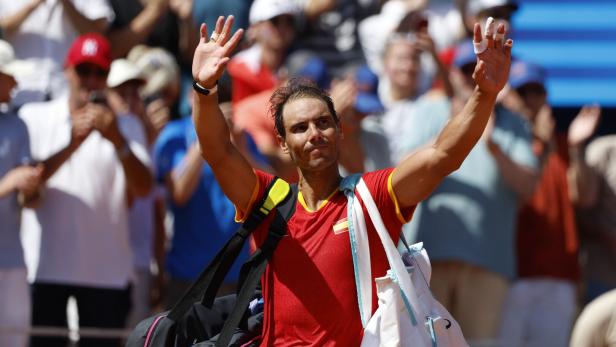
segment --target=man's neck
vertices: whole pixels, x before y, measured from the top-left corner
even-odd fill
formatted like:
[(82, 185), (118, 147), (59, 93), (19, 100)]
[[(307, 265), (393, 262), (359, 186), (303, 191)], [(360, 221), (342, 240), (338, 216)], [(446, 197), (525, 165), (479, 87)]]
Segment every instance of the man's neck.
[(305, 172), (300, 170), (299, 188), (301, 192), (307, 207), (312, 211), (316, 211), (323, 201), (327, 199), (338, 187), (340, 183), (341, 177), (338, 170), (338, 166), (336, 165), (330, 168), (316, 172)]
[(414, 89), (406, 88), (397, 88), (392, 85), (391, 88), (390, 95), (392, 100), (395, 101), (400, 101), (414, 98), (416, 93)]
[(261, 63), (268, 67), (274, 74), (277, 72), (281, 65), (283, 60), (283, 53), (272, 50), (263, 48), (261, 55)]

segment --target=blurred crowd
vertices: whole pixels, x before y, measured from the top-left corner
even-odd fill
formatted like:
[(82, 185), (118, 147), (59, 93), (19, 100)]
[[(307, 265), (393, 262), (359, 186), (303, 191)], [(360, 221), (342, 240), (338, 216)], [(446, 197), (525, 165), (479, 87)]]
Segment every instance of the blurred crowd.
[[(30, 334), (33, 327), (67, 327), (67, 301), (75, 299), (80, 327), (111, 329), (131, 328), (143, 318), (172, 306), (236, 229), (235, 209), (223, 194), (210, 167), (201, 158), (191, 117), (192, 89), (191, 61), (202, 21), (212, 29), (219, 15), (235, 15), (235, 28), (246, 28), (245, 37), (228, 64), (227, 73), (218, 83), (220, 100), (235, 144), (254, 166), (296, 182), (296, 169), (278, 144), (268, 102), (273, 91), (293, 76), (309, 79), (330, 92), (342, 124), (344, 140), (340, 155), (342, 173), (364, 172), (393, 166), (420, 147), (429, 146), (449, 118), (460, 111), (474, 87), (472, 76), (476, 61), (471, 38), (473, 24), (493, 17), (513, 32), (511, 19), (519, 5), (509, 0), (21, 0), (0, 0), (0, 341), (0, 346), (67, 346), (67, 336)], [(616, 346), (616, 135), (595, 136), (601, 115), (600, 105), (584, 105), (564, 133), (557, 130), (548, 97), (545, 67), (514, 57), (508, 85), (500, 95), (485, 134), (458, 171), (447, 177), (432, 195), (419, 205), (403, 233), (410, 242), (423, 242), (432, 260), (431, 290), (458, 321), (472, 346)], [(81, 336), (79, 346), (119, 346), (121, 338)], [(239, 273), (239, 263), (227, 277), (220, 294), (234, 292)]]

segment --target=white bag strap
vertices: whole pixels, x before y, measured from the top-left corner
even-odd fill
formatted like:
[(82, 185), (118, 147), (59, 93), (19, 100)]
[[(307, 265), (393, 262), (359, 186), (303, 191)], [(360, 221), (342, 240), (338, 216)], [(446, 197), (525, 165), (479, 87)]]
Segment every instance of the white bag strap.
[(358, 200), (354, 195), (355, 186), (361, 177), (358, 173), (357, 175), (346, 176), (341, 184), (341, 188), (344, 192), (348, 199), (347, 212), (348, 231), (351, 245), (351, 249), (353, 261), (358, 303), (362, 326), (365, 327), (372, 315), (372, 286), (371, 263), (365, 220), (363, 212)]
[[(357, 190), (367, 210), (371, 220), (378, 234), (385, 251), (390, 266), (392, 279), (400, 286), (402, 297), (410, 316), (412, 324), (417, 325), (417, 314), (420, 317), (426, 316), (421, 311), (421, 307), (418, 302), (418, 298), (406, 268), (401, 258), (399, 251), (389, 235), (376, 205), (363, 179), (360, 179), (357, 185)], [(358, 208), (361, 210), (361, 206)]]

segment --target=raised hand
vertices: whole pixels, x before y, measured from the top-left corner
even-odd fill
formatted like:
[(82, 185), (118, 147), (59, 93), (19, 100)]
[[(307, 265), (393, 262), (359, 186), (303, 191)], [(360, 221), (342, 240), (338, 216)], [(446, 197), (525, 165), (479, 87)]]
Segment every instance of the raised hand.
[(222, 15), (217, 19), (215, 30), (209, 38), (206, 23), (201, 24), (200, 31), (200, 38), (199, 43), (195, 51), (193, 59), (192, 71), (193, 79), (206, 88), (213, 88), (219, 78), (222, 74), (226, 65), (230, 59), (229, 55), (239, 43), (243, 33), (243, 29), (239, 29), (231, 36), (231, 29), (234, 21), (234, 17), (229, 15), (226, 19)]
[[(489, 93), (498, 93), (505, 85), (508, 79), (511, 62), (511, 51), (513, 42), (510, 38), (503, 42), (506, 32), (505, 27), (502, 23), (498, 26), (496, 35), (493, 35), (493, 24), (490, 23), (491, 17), (486, 26), (486, 36), (482, 38), (481, 28), (479, 24), (475, 22), (473, 40), (475, 45), (482, 48), (485, 44), (485, 49), (477, 54), (478, 61), (473, 74), (473, 78), (480, 90)], [(482, 43), (482, 40), (486, 41)]]
[(569, 126), (568, 135), (568, 142), (570, 146), (577, 146), (581, 145), (585, 142), (592, 136), (596, 129), (600, 120), (601, 110), (600, 106), (596, 105), (591, 105), (593, 106), (586, 105), (581, 110)]

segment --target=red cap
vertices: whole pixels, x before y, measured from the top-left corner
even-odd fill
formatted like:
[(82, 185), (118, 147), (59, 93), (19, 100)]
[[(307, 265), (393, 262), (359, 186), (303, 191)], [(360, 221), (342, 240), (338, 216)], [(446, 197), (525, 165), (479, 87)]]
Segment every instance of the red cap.
[(104, 36), (94, 33), (89, 33), (80, 36), (75, 40), (69, 49), (66, 59), (65, 67), (69, 67), (84, 63), (92, 63), (105, 70), (109, 70), (112, 59), (110, 43)]

